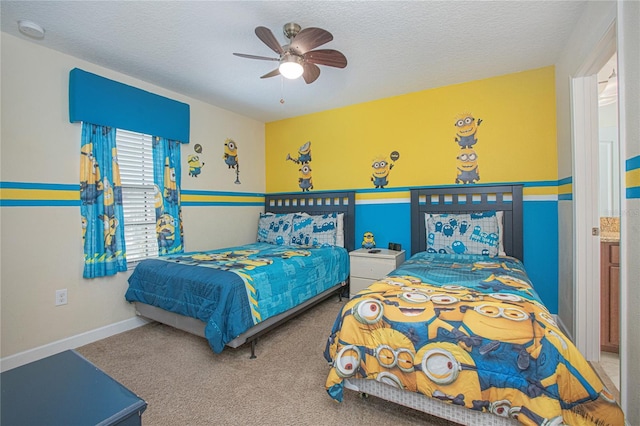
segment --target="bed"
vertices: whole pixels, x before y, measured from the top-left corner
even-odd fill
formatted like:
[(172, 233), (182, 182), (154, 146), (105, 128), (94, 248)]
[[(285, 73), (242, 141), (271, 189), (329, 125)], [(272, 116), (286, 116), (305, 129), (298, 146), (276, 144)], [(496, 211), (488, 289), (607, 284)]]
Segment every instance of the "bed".
[(325, 389), (335, 401), (342, 401), (344, 388), (372, 395), (449, 420), (468, 425), (505, 425), (518, 423), (532, 425), (623, 425), (623, 412), (590, 366), (559, 328), (529, 280), (523, 265), (522, 222), (522, 186), (502, 185), (411, 189), (412, 256), (395, 270), (357, 294), (347, 302), (337, 317), (327, 342), (324, 355), (330, 366)]
[(265, 212), (260, 214), (257, 243), (214, 250), (187, 253), (145, 260), (138, 264), (130, 277), (125, 299), (135, 305), (136, 314), (206, 338), (215, 353), (221, 352), (225, 346), (236, 348), (250, 341), (251, 346), (251, 358), (255, 358), (256, 341), (260, 336), (330, 296), (348, 294), (348, 251), (353, 250), (355, 243), (355, 192), (337, 192), (275, 194), (265, 195)]

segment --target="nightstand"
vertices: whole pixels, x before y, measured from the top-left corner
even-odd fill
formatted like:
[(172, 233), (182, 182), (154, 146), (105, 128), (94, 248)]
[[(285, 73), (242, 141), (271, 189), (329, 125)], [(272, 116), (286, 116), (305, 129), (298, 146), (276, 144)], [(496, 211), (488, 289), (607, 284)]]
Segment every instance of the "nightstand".
[(371, 253), (371, 249), (359, 249), (350, 252), (350, 296), (352, 297), (357, 293), (398, 267), (405, 259), (405, 251), (396, 251), (385, 249), (374, 249), (380, 251), (375, 253)]

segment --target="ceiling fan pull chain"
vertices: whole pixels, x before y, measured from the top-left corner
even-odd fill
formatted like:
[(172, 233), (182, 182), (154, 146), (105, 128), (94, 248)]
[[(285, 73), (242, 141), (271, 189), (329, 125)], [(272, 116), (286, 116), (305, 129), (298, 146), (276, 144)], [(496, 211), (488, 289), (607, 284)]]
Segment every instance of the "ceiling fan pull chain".
[(283, 91), (284, 91), (284, 79), (281, 75), (281, 96), (280, 103), (283, 104), (285, 103)]

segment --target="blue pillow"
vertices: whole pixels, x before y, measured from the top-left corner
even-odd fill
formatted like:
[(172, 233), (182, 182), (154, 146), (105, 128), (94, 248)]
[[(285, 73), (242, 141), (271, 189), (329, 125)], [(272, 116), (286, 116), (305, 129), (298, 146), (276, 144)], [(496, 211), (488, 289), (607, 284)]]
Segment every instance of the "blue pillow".
[(498, 218), (495, 211), (465, 214), (425, 214), (427, 239), (427, 251), (435, 253), (462, 254), (473, 254), (495, 256), (499, 253), (500, 237)]
[(336, 245), (338, 226), (338, 214), (333, 213), (322, 215), (296, 215), (293, 220), (293, 228), (291, 234), (291, 244), (307, 247), (317, 247), (331, 245)]
[(294, 213), (284, 214), (260, 213), (260, 217), (259, 219), (257, 241), (280, 245), (289, 244), (290, 242)]

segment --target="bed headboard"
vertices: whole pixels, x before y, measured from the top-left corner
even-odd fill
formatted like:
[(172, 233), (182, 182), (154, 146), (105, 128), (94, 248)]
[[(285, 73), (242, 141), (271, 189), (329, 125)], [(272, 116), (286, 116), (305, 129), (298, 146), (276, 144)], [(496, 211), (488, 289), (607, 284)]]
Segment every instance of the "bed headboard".
[(337, 191), (333, 192), (325, 192), (289, 193), (269, 194), (265, 195), (265, 212), (280, 213), (287, 213), (304, 212), (314, 215), (318, 215), (335, 212), (338, 213), (344, 213), (344, 238), (345, 248), (349, 251), (355, 250), (355, 192), (351, 191)]
[(411, 236), (412, 254), (426, 250), (426, 236), (425, 213), (466, 213), (492, 210), (504, 212), (503, 223), (503, 243), (506, 254), (523, 260), (523, 234), (522, 185), (505, 185), (487, 186), (475, 185), (473, 186), (460, 186), (411, 189)]

